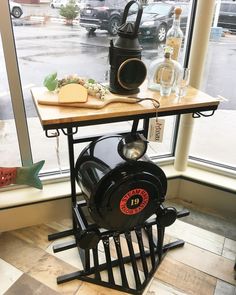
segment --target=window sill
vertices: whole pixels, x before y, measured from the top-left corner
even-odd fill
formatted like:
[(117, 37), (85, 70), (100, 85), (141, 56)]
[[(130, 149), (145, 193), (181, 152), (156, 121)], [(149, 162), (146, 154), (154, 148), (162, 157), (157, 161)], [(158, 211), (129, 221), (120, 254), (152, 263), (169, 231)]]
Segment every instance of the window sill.
[(234, 193), (236, 193), (236, 172), (231, 170), (230, 171), (226, 169), (211, 166), (211, 165), (204, 164), (191, 160), (190, 162), (189, 160), (189, 165), (188, 170), (182, 173), (182, 177), (187, 177), (193, 180), (199, 181), (203, 184), (211, 185), (212, 186), (222, 190), (227, 191)]
[(168, 179), (179, 178), (191, 180), (203, 184), (217, 188), (221, 190), (228, 191), (236, 194), (236, 183), (235, 179), (236, 177), (236, 173), (217, 169), (215, 169), (207, 165), (202, 165), (194, 163), (190, 161), (186, 171), (178, 171), (175, 169), (173, 164), (163, 165), (159, 164), (165, 173)]
[(69, 197), (70, 193), (70, 181), (60, 181), (62, 182), (51, 183), (47, 183), (43, 185), (43, 189), (41, 190), (26, 186), (22, 187), (19, 186), (14, 189), (6, 190), (0, 192), (0, 210), (12, 208), (31, 204), (45, 202), (52, 200), (64, 198)]

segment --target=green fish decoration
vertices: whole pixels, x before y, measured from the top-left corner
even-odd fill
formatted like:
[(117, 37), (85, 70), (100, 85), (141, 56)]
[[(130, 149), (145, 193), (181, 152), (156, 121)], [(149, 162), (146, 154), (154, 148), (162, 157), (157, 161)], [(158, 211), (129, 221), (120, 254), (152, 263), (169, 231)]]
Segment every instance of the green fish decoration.
[(8, 185), (13, 184), (27, 185), (40, 189), (43, 187), (38, 175), (39, 172), (43, 166), (45, 162), (44, 160), (43, 160), (29, 166), (23, 167), (0, 167), (0, 188)]

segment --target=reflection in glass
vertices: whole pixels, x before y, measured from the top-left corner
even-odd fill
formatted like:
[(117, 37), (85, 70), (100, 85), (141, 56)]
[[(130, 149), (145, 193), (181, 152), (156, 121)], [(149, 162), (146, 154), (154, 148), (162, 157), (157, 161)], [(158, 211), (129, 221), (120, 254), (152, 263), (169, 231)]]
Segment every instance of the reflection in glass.
[[(236, 60), (236, 36), (227, 31), (216, 41), (215, 36), (211, 34), (208, 47), (208, 54), (206, 60), (205, 71), (202, 80), (201, 90), (214, 97), (221, 96), (224, 100), (220, 104), (218, 109), (212, 117), (195, 120), (195, 124), (190, 153), (191, 157), (197, 158), (206, 161), (210, 161), (218, 165), (222, 165), (226, 167), (236, 168), (236, 139), (235, 135), (236, 125), (236, 110), (235, 89), (234, 85), (235, 81), (236, 70), (235, 66)], [(221, 12), (224, 7), (223, 5), (220, 10), (220, 16), (222, 16)]]
[(2, 47), (1, 38), (0, 39), (0, 75), (1, 79), (0, 88), (0, 156), (1, 154), (0, 161), (0, 167), (12, 167), (21, 166), (21, 161), (19, 151), (17, 136), (13, 114), (8, 83), (6, 70), (4, 56)]

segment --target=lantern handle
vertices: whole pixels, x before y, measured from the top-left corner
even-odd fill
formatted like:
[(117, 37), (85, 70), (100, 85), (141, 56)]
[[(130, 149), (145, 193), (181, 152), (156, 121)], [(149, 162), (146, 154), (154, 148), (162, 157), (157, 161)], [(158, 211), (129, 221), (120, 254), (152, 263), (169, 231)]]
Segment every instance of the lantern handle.
[(132, 4), (133, 5), (135, 2), (138, 6), (138, 11), (137, 16), (135, 21), (134, 34), (135, 35), (137, 35), (143, 11), (143, 8), (140, 2), (135, 0), (133, 0), (129, 2), (125, 7), (124, 13), (122, 19), (122, 23), (121, 25), (125, 24), (128, 14), (128, 12)]

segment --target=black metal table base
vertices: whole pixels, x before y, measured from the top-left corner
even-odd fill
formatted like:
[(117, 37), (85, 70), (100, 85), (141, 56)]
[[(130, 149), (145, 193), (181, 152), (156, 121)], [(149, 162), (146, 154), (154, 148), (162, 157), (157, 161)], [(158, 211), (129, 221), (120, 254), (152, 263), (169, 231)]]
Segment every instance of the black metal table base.
[[(50, 240), (74, 234), (75, 238), (72, 241), (54, 246), (54, 252), (63, 251), (74, 247), (78, 248), (80, 257), (83, 265), (83, 270), (60, 276), (57, 279), (57, 283), (60, 284), (76, 279), (114, 289), (132, 294), (142, 294), (161, 262), (164, 256), (167, 251), (184, 245), (184, 241), (180, 240), (164, 245), (164, 238), (165, 228), (158, 226), (156, 215), (149, 219), (142, 225), (125, 232), (119, 232), (97, 228), (99, 235), (99, 243), (90, 249), (81, 249), (78, 238), (81, 232), (81, 222), (84, 221), (82, 225), (83, 229), (83, 234), (90, 231), (97, 225), (88, 225), (81, 209), (85, 204), (77, 204), (77, 214), (74, 215), (74, 221), (76, 225), (76, 229), (69, 230), (58, 234), (50, 235), (49, 238)], [(178, 218), (188, 215), (188, 211), (178, 212)], [(128, 276), (131, 272), (134, 275)], [(134, 278), (131, 281), (130, 277)]]

